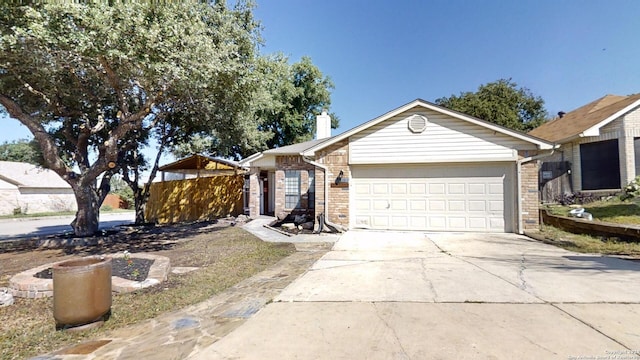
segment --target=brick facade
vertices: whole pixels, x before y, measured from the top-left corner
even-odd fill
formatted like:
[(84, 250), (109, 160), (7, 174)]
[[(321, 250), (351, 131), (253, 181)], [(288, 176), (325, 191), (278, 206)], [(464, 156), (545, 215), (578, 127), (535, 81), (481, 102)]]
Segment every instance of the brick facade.
[(260, 186), (259, 175), (260, 177), (260, 169), (252, 167), (250, 171), (249, 179), (250, 183), (249, 196), (249, 217), (255, 218), (260, 216), (260, 204), (261, 192), (262, 190)]
[[(276, 156), (275, 176), (273, 188), (275, 203), (275, 215), (280, 218), (292, 213), (296, 214), (305, 213), (314, 217), (321, 213), (325, 213), (326, 218), (331, 222), (348, 228), (350, 223), (349, 200), (351, 174), (349, 164), (349, 140), (345, 139), (317, 152), (315, 162), (327, 168), (327, 174), (320, 168), (306, 162), (298, 155)], [(521, 187), (520, 192), (522, 204), (522, 222), (524, 229), (537, 229), (539, 225), (539, 191), (538, 187), (539, 161), (533, 161), (521, 165)], [(301, 170), (301, 198), (300, 207), (296, 209), (286, 209), (285, 204), (285, 170)], [(250, 175), (250, 216), (255, 217), (260, 214), (260, 194), (262, 190), (259, 185), (260, 169), (252, 169)], [(309, 186), (311, 182), (308, 176), (308, 170), (314, 170), (315, 178), (315, 208), (309, 206)], [(328, 210), (325, 203), (325, 176), (328, 182)], [(535, 152), (529, 152), (520, 151), (518, 157), (534, 156)], [(342, 183), (336, 185), (335, 181), (342, 170)], [(517, 222), (517, 202), (513, 205)]]
[(553, 161), (561, 155), (565, 155), (564, 160), (571, 162), (573, 191), (582, 191), (582, 179), (581, 162), (580, 145), (583, 144), (615, 139), (618, 139), (618, 147), (619, 155), (621, 188), (623, 187), (635, 177), (640, 174), (636, 174), (636, 166), (634, 139), (640, 137), (640, 109), (636, 109), (613, 121), (600, 129), (600, 135), (596, 137), (584, 137), (562, 145), (561, 149), (557, 151), (555, 156), (548, 159), (544, 159), (544, 161)]
[[(308, 170), (315, 170), (314, 166), (304, 161), (301, 156), (295, 155), (289, 155), (287, 156), (276, 156), (275, 186), (274, 188), (275, 194), (275, 215), (281, 219), (285, 217), (289, 214), (306, 214), (315, 217), (315, 209), (309, 207), (309, 188), (310, 182)], [(301, 194), (300, 206), (297, 208), (286, 208), (285, 203), (285, 170), (301, 170), (300, 188)]]
[[(329, 208), (325, 215), (330, 222), (347, 227), (349, 226), (349, 183), (343, 183), (337, 186), (334, 183), (341, 170), (343, 173), (342, 177), (343, 181), (350, 179), (351, 175), (349, 165), (349, 146), (348, 138), (329, 146), (320, 152), (317, 157), (319, 163), (327, 167), (328, 171), (328, 179), (330, 183), (328, 196)], [(321, 181), (316, 181), (316, 200), (318, 213), (325, 211), (324, 196), (324, 175)], [(323, 173), (322, 169), (318, 169), (316, 176)], [(318, 187), (323, 187), (322, 192), (318, 191)]]
[[(521, 165), (520, 173), (521, 179), (520, 185), (521, 185), (520, 193), (521, 199), (522, 223), (524, 230), (539, 229), (539, 206), (540, 202), (539, 187), (539, 165), (538, 161), (531, 161)], [(520, 154), (520, 158), (524, 157), (523, 151)], [(516, 217), (517, 215), (517, 207), (516, 209)]]
[(635, 110), (626, 114), (623, 118), (621, 134), (622, 136), (621, 140), (619, 144), (620, 148), (621, 176), (621, 187), (623, 187), (630, 182), (637, 176), (640, 176), (640, 174), (636, 173), (636, 163), (640, 162), (640, 159), (635, 159), (635, 139), (640, 137), (640, 109), (635, 109)]

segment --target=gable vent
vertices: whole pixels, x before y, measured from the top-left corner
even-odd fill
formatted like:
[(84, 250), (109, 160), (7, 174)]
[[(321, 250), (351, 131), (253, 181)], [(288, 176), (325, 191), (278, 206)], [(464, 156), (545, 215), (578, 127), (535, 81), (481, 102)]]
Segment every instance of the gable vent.
[(414, 133), (422, 133), (426, 128), (428, 122), (427, 118), (421, 115), (420, 115), (415, 114), (408, 118), (408, 128)]

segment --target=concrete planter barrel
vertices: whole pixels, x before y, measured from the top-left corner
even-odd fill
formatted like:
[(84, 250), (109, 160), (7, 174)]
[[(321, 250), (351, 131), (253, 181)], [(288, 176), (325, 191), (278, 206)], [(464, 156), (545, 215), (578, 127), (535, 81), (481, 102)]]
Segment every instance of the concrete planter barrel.
[(57, 263), (53, 267), (53, 300), (54, 306), (53, 313), (57, 329), (84, 329), (96, 327), (101, 325), (110, 311), (112, 303), (112, 289), (111, 285), (112, 267), (112, 261), (110, 257), (91, 256)]

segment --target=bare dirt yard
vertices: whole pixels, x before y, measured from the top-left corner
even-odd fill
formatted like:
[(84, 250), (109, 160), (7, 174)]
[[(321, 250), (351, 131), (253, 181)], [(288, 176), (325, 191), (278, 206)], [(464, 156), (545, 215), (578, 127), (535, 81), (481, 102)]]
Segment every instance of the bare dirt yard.
[[(58, 248), (35, 247), (35, 240), (7, 243), (0, 242), (0, 287), (8, 286), (10, 278), (17, 273), (42, 265), (86, 255), (111, 254), (126, 251), (133, 253), (142, 252), (169, 257), (172, 267), (198, 267), (197, 271), (181, 274), (170, 274), (168, 280), (160, 285), (126, 294), (114, 295), (112, 308), (113, 314), (103, 327), (95, 331), (72, 333), (56, 331), (52, 311), (52, 298), (31, 299), (15, 298), (15, 304), (0, 309), (0, 359), (20, 359), (44, 353), (98, 334), (103, 331), (121, 327), (202, 301), (261, 271), (296, 251), (292, 244), (277, 244), (264, 242), (230, 222), (216, 221), (169, 226), (123, 227), (116, 231), (110, 231), (84, 241), (90, 245), (71, 245)], [(74, 241), (68, 238), (59, 240)], [(47, 237), (50, 241), (56, 237)]]

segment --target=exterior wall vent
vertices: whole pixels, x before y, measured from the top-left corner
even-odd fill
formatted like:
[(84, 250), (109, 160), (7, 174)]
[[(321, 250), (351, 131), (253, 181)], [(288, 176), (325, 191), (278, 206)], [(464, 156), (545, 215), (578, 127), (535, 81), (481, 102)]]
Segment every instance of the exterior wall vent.
[(426, 128), (428, 122), (427, 118), (421, 115), (413, 115), (408, 118), (408, 127), (412, 133), (422, 133)]

